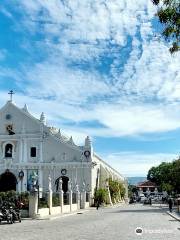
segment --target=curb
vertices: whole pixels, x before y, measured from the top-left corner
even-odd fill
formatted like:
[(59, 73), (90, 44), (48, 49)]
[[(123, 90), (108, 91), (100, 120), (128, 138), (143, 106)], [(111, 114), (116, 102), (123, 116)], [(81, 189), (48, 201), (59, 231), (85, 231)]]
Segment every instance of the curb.
[(180, 217), (179, 217), (176, 215), (168, 211), (166, 211), (166, 213), (175, 219), (179, 221), (180, 221)]
[(40, 218), (36, 217), (38, 218), (34, 218), (34, 220), (56, 220), (57, 219), (66, 217), (78, 214), (82, 214), (90, 210), (87, 210), (89, 209), (86, 210), (78, 211), (71, 213), (63, 214), (52, 216), (38, 217)]

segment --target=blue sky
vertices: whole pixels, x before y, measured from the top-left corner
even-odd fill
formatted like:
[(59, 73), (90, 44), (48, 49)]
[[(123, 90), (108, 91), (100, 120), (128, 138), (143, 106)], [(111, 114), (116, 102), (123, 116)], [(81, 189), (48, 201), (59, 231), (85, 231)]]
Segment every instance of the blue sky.
[(8, 98), (7, 92), (12, 88), (16, 93), (14, 99), (16, 103), (20, 107), (27, 103), (30, 112), (38, 117), (42, 111), (46, 113), (48, 125), (54, 125), (60, 128), (63, 133), (73, 137), (74, 141), (78, 144), (82, 144), (86, 135), (91, 135), (95, 151), (113, 166), (127, 176), (145, 176), (150, 167), (158, 164), (162, 161), (170, 161), (178, 156), (180, 151), (180, 59), (179, 52), (172, 57), (168, 51), (169, 46), (159, 35), (161, 27), (154, 15), (156, 11), (150, 0), (67, 0), (2, 0), (0, 4), (0, 105), (4, 105)]

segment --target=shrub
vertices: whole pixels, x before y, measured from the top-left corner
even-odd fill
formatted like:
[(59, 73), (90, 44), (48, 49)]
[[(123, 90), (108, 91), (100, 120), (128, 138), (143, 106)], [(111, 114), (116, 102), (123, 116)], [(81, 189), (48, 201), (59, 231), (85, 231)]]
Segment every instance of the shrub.
[(101, 189), (97, 189), (94, 194), (94, 199), (95, 205), (98, 201), (99, 204), (106, 203), (107, 195), (108, 193), (106, 189), (105, 189), (99, 188)]

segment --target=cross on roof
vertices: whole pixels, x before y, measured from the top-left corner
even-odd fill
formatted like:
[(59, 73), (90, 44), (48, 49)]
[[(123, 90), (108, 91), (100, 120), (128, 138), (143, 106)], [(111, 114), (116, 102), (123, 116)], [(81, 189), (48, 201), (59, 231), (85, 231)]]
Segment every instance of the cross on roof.
[(10, 95), (10, 100), (12, 103), (12, 98), (13, 94), (16, 94), (12, 91), (14, 90), (10, 90), (8, 94)]

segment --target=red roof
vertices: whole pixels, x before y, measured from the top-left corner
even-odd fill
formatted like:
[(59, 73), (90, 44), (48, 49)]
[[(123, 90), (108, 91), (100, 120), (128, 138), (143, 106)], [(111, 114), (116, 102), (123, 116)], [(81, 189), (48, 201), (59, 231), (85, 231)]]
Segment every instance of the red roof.
[(145, 182), (141, 182), (136, 186), (139, 187), (157, 187), (156, 183), (149, 181), (143, 181)]

